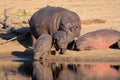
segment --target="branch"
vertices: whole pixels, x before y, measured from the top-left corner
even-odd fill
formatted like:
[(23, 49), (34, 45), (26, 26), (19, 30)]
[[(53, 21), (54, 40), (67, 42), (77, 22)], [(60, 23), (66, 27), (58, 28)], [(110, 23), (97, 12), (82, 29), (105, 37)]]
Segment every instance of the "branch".
[(1, 25), (5, 25), (4, 24), (1, 20), (0, 23)]
[(4, 12), (4, 19), (5, 17), (4, 22), (3, 29), (6, 29), (8, 26), (8, 22), (9, 16), (7, 14), (7, 10), (9, 9), (5, 9)]
[(17, 36), (14, 37), (2, 43), (0, 43), (0, 45), (2, 45), (9, 42), (13, 41), (17, 39)]
[[(3, 27), (1, 28), (5, 29), (9, 27), (8, 23), (9, 17), (7, 13), (9, 12), (7, 11), (13, 9), (13, 7), (11, 8), (5, 9), (4, 12), (4, 19), (5, 17), (3, 24), (2, 22)], [(1, 23), (1, 22), (0, 21), (0, 23)]]

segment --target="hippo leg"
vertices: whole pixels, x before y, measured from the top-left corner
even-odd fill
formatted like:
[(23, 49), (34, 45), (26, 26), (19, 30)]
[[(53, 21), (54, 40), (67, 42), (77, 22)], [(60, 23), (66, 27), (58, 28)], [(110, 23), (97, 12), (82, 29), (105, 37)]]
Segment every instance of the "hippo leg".
[(119, 48), (120, 48), (120, 39), (117, 43)]
[(74, 49), (75, 40), (73, 40), (73, 41), (69, 43), (67, 49), (72, 50)]
[(61, 54), (66, 54), (66, 49), (61, 49), (60, 53), (61, 51)]
[(55, 55), (58, 56), (59, 56), (59, 50), (58, 46), (55, 45), (56, 52)]

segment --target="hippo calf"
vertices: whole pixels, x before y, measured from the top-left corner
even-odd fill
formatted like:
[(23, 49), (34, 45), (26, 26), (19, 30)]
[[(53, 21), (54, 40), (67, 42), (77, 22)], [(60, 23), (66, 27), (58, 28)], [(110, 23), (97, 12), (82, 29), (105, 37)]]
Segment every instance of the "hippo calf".
[(66, 52), (67, 47), (68, 45), (67, 34), (63, 31), (57, 31), (53, 33), (53, 42), (54, 46), (57, 51), (58, 51), (59, 49), (61, 54), (65, 54)]
[(38, 60), (43, 57), (46, 53), (50, 53), (50, 51), (52, 43), (52, 37), (50, 35), (46, 34), (42, 34), (36, 41), (34, 45), (33, 44), (34, 54), (34, 60)]
[(67, 42), (72, 42), (75, 37), (79, 37), (80, 36), (81, 24), (80, 17), (74, 12), (64, 8), (59, 7), (55, 7), (47, 6), (48, 7), (44, 7), (39, 10), (33, 14), (30, 20), (29, 21), (30, 29), (32, 34), (33, 44), (36, 38), (37, 39), (40, 35), (45, 33), (46, 34), (50, 34), (52, 36), (53, 33), (57, 31), (65, 31), (68, 35), (67, 34), (68, 38), (69, 41)]
[(120, 48), (120, 32), (115, 30), (109, 29), (100, 29), (102, 30), (92, 31), (94, 32), (89, 32), (78, 38), (75, 43), (75, 49), (78, 50), (85, 50), (100, 49), (104, 49), (108, 48), (113, 45), (113, 44), (118, 43), (118, 47)]

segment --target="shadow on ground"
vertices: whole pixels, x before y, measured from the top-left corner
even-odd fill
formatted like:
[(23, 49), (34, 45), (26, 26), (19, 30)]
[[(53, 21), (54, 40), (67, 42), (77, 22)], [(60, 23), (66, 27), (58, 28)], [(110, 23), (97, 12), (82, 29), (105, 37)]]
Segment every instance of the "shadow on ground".
[(19, 58), (21, 58), (33, 60), (33, 50), (32, 49), (28, 49), (23, 52), (17, 51), (13, 51), (11, 54), (16, 57)]
[[(32, 40), (30, 32), (29, 27), (23, 27), (21, 28), (15, 29), (8, 31), (5, 32), (7, 33), (0, 33), (0, 38), (5, 39), (3, 40), (8, 40), (4, 43), (1, 43), (1, 45), (12, 41), (16, 40), (22, 45), (26, 48), (30, 48), (28, 47), (32, 46)], [(4, 29), (4, 31), (5, 31), (5, 30)]]

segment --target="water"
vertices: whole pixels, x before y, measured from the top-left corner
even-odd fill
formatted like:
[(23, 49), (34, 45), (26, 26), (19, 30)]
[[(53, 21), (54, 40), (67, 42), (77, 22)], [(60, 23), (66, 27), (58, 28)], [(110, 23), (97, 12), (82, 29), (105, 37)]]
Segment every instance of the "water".
[(23, 61), (25, 62), (21, 61), (16, 61), (4, 60), (0, 60), (0, 80), (31, 80), (32, 68), (32, 63), (28, 61)]
[(56, 62), (50, 62), (44, 61), (46, 62), (38, 61), (34, 61), (34, 62), (30, 60), (21, 60), (21, 62), (19, 58), (19, 60), (10, 60), (6, 59), (8, 60), (0, 60), (0, 80), (120, 80), (120, 65), (115, 64), (117, 65), (103, 64), (96, 64), (98, 63), (93, 64), (79, 63), (80, 62), (74, 63), (64, 62), (60, 63)]

